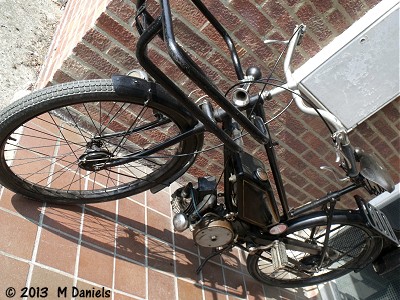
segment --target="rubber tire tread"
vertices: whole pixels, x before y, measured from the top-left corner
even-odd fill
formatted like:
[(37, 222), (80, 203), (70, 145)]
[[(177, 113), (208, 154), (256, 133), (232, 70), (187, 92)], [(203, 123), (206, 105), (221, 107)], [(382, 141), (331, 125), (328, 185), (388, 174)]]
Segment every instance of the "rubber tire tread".
[[(36, 187), (31, 184), (25, 183), (16, 177), (8, 167), (4, 159), (3, 147), (9, 135), (20, 126), (36, 116), (50, 110), (85, 101), (117, 100), (139, 104), (147, 100), (142, 97), (126, 96), (120, 96), (115, 92), (111, 78), (92, 80), (76, 81), (52, 86), (34, 92), (16, 101), (1, 112), (0, 129), (0, 184), (15, 192), (23, 195), (38, 201), (61, 204), (76, 204), (100, 202), (114, 200), (140, 193), (149, 189), (170, 178), (184, 167), (194, 157), (190, 155), (178, 157), (171, 160), (173, 163), (168, 169), (163, 167), (164, 173), (157, 176), (154, 183), (135, 184), (129, 190), (125, 190), (121, 193), (98, 195), (94, 195), (83, 198), (72, 195), (68, 198), (66, 194), (61, 196), (40, 187)], [(182, 108), (177, 102), (170, 99), (152, 99), (150, 106), (169, 116), (181, 130), (186, 130), (192, 128), (196, 120), (188, 119), (188, 112), (181, 113)], [(199, 135), (194, 135), (181, 142), (183, 146), (179, 154), (186, 154), (195, 152), (201, 148), (203, 136)]]

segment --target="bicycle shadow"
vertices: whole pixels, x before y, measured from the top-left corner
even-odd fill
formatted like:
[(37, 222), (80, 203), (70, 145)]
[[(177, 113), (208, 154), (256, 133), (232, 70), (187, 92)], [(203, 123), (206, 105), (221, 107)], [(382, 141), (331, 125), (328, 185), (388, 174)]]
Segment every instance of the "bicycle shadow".
[[(246, 290), (242, 273), (245, 268), (238, 257), (239, 252), (235, 254), (231, 252), (225, 254), (221, 257), (223, 265), (229, 268), (222, 267), (219, 255), (210, 261), (198, 276), (195, 272), (202, 260), (210, 253), (210, 249), (198, 249), (191, 238), (189, 233), (177, 233), (167, 229), (160, 230), (154, 226), (113, 213), (111, 208), (113, 201), (103, 204), (63, 206), (59, 205), (46, 205), (43, 212), (44, 204), (27, 199), (20, 195), (16, 194), (11, 197), (11, 204), (18, 213), (32, 222), (69, 241), (94, 250), (102, 254), (120, 259), (130, 263), (145, 266), (171, 274), (179, 279), (192, 282), (199, 290), (203, 286), (211, 291), (246, 298)], [(50, 255), (58, 255), (59, 259), (63, 259), (63, 253), (53, 253)], [(215, 294), (212, 298), (219, 296)]]

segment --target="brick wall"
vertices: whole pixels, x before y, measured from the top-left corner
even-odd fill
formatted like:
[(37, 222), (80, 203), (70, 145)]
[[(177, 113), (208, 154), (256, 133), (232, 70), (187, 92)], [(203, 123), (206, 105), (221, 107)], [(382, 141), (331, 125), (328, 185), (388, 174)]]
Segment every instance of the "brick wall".
[[(267, 47), (261, 42), (266, 38), (288, 38), (296, 24), (305, 23), (308, 29), (306, 36), (294, 59), (294, 67), (300, 66), (379, 2), (378, 0), (314, 0), (298, 1), (252, 0), (248, 1), (234, 0), (203, 0), (237, 42), (237, 50), (245, 69), (252, 65), (261, 66), (264, 75), (268, 74), (281, 50), (280, 46)], [(79, 79), (106, 78), (116, 73), (124, 73), (138, 66), (134, 53), (138, 35), (133, 26), (136, 1), (120, 0), (95, 0), (89, 1), (69, 0), (60, 26), (54, 39), (47, 63), (41, 72), (38, 87)], [(324, 194), (341, 186), (332, 179), (332, 175), (318, 170), (321, 165), (333, 166), (335, 157), (328, 132), (318, 118), (303, 115), (293, 104), (280, 118), (270, 124), (272, 132), (281, 145), (277, 148), (280, 164), (291, 205), (297, 205)], [(221, 90), (225, 90), (232, 85), (235, 75), (225, 46), (212, 27), (188, 0), (171, 0), (177, 37), (197, 63), (201, 65)], [(375, 152), (380, 159), (385, 161), (395, 181), (399, 182), (398, 168), (400, 163), (399, 154), (399, 99), (397, 99), (357, 127), (351, 134), (353, 144)], [(195, 85), (179, 72), (169, 59), (164, 47), (159, 41), (149, 47), (149, 54), (159, 67), (181, 86), (188, 93), (196, 89)], [(214, 149), (200, 156), (196, 164), (190, 170), (191, 175), (219, 174), (222, 170), (220, 149)], [(290, 99), (288, 95), (276, 98), (265, 105), (270, 118), (284, 108)], [(252, 152), (261, 154), (261, 149), (250, 139), (246, 139), (246, 144)], [(207, 147), (218, 144), (217, 138), (207, 134)], [(148, 4), (149, 10), (156, 14), (159, 9), (155, 1), (151, 0)], [(282, 77), (280, 64), (274, 76)], [(194, 100), (202, 95), (197, 91), (191, 94)], [(350, 199), (345, 199), (344, 203), (350, 206)]]
[(38, 88), (42, 87), (48, 84), (49, 80), (55, 77), (60, 81), (70, 81), (72, 78), (58, 69), (63, 68), (67, 68), (65, 64), (76, 45), (80, 43), (83, 37), (87, 37), (96, 20), (105, 9), (107, 5), (111, 0), (87, 0), (85, 1), (68, 1), (67, 6), (51, 43), (47, 59), (40, 73), (37, 83)]

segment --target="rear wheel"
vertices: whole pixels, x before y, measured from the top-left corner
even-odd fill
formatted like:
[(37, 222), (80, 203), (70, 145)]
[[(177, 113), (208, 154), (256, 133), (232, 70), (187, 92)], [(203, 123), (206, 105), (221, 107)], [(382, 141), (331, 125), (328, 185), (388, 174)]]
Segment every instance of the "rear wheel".
[[(322, 251), (309, 251), (300, 247), (290, 250), (291, 247), (287, 245), (286, 253), (288, 257), (288, 264), (281, 269), (275, 270), (272, 263), (272, 256), (270, 251), (261, 251), (254, 255), (249, 255), (247, 261), (248, 270), (251, 275), (258, 280), (268, 285), (276, 286), (285, 288), (292, 287), (299, 287), (313, 285), (333, 279), (342, 276), (351, 271), (359, 268), (372, 261), (380, 252), (382, 245), (381, 239), (375, 237), (371, 231), (355, 219), (359, 216), (348, 216), (342, 214), (333, 216), (333, 223), (329, 233), (328, 247), (322, 262)], [(318, 218), (313, 224), (308, 223), (303, 225), (290, 227), (284, 238), (286, 238), (316, 246), (322, 249), (325, 237), (327, 220), (326, 216)]]
[(114, 90), (112, 80), (91, 80), (58, 85), (35, 92), (20, 100), (4, 112), (0, 124), (0, 183), (14, 191), (41, 201), (72, 204), (113, 200), (141, 192), (164, 183), (187, 166), (194, 158), (194, 153), (201, 145), (201, 137), (193, 135), (182, 141), (172, 143), (155, 151), (150, 155), (141, 157), (133, 161), (111, 166), (106, 164), (133, 154), (138, 154), (172, 138), (193, 127), (193, 121), (181, 114), (176, 103), (171, 103), (165, 99), (148, 99), (144, 97), (120, 96)]

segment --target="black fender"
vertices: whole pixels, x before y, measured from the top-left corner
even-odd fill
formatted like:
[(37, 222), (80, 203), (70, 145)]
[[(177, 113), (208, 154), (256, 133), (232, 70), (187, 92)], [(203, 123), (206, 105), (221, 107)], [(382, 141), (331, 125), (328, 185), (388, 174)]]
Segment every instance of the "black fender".
[[(320, 223), (326, 221), (328, 217), (327, 213), (323, 211), (317, 211), (311, 213), (294, 218), (288, 221), (286, 224), (288, 227), (287, 232), (294, 232), (300, 228), (304, 227), (311, 226), (316, 223)], [(340, 221), (346, 224), (357, 224), (366, 227), (365, 220), (363, 215), (360, 211), (356, 210), (335, 210), (333, 214), (333, 221)]]
[[(302, 228), (312, 226), (316, 224), (326, 224), (328, 216), (327, 212), (321, 211), (317, 211), (292, 219), (285, 224), (289, 227), (288, 228), (285, 233), (286, 234), (294, 232)], [(375, 236), (373, 229), (367, 224), (364, 214), (358, 210), (335, 210), (332, 217), (334, 222), (339, 221), (344, 224), (354, 225), (358, 225), (366, 230), (370, 232), (371, 236)], [(383, 248), (383, 238), (377, 238), (372, 241), (374, 246), (372, 247), (370, 252), (358, 269), (359, 270), (363, 269), (367, 265), (372, 262), (378, 257), (381, 252)]]
[(190, 112), (173, 97), (163, 88), (160, 84), (142, 79), (130, 76), (124, 75), (113, 75), (112, 78), (113, 86), (116, 93), (121, 96), (136, 97), (142, 98), (146, 100), (153, 101), (157, 103), (168, 103), (169, 107), (180, 114), (188, 124), (192, 127), (196, 126), (199, 123), (197, 119), (194, 118)]
[[(176, 114), (187, 126), (186, 130), (190, 130), (199, 125), (199, 121), (193, 117), (191, 113), (173, 97), (160, 85), (154, 82), (130, 76), (122, 75), (113, 75), (112, 78), (113, 86), (116, 93), (121, 96), (130, 97), (138, 97), (148, 101), (152, 101), (155, 103), (161, 103), (168, 106), (168, 108)], [(150, 189), (152, 193), (156, 193), (172, 183), (186, 172), (196, 160), (197, 154), (188, 156), (188, 160), (184, 166), (177, 171), (174, 175), (158, 185)], [(202, 149), (204, 140), (204, 131), (199, 131), (196, 133), (197, 139), (196, 151), (200, 151)]]

